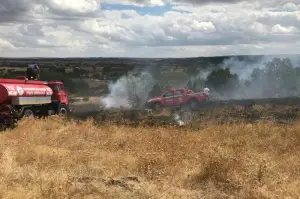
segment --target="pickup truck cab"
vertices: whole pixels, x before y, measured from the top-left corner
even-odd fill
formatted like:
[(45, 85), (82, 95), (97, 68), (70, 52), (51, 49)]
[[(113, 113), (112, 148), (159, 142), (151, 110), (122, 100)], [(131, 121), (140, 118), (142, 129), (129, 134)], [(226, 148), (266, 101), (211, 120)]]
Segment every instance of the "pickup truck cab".
[(207, 101), (209, 97), (209, 89), (205, 88), (203, 92), (199, 93), (196, 93), (189, 89), (185, 88), (177, 88), (175, 89), (171, 88), (173, 89), (168, 89), (161, 95), (148, 100), (146, 104), (148, 108), (157, 110), (163, 107), (181, 107), (185, 105), (187, 105), (192, 109), (197, 109), (201, 103)]

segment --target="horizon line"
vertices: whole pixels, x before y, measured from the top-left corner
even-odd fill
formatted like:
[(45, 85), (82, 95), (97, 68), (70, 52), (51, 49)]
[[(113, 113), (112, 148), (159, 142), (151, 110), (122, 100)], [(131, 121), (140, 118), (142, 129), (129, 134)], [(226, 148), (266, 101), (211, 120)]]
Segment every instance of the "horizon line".
[(186, 59), (201, 58), (205, 58), (224, 57), (235, 57), (240, 56), (238, 57), (245, 56), (281, 56), (290, 55), (288, 56), (295, 55), (293, 56), (297, 55), (300, 56), (300, 54), (295, 53), (291, 53), (291, 54), (286, 53), (284, 54), (239, 54), (225, 55), (205, 56), (179, 57), (141, 57), (121, 56), (108, 56), (104, 57), (98, 56), (100, 57), (95, 56), (91, 56), (75, 57), (70, 56), (62, 57), (45, 57), (41, 56), (33, 57), (25, 57), (19, 56), (15, 57), (11, 56), (7, 57), (1, 57), (0, 55), (0, 59), (92, 59), (109, 59), (107, 58), (112, 59), (110, 58), (117, 59)]

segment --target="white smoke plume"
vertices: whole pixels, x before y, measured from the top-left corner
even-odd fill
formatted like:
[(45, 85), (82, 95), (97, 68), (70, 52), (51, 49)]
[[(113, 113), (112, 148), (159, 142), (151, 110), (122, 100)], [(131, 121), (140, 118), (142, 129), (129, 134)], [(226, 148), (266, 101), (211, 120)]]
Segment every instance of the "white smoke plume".
[(271, 61), (275, 58), (281, 58), (281, 59), (285, 58), (289, 58), (291, 61), (294, 67), (300, 67), (300, 58), (299, 56), (287, 55), (278, 55), (274, 56), (269, 55), (269, 56), (252, 57), (248, 57), (248, 60), (239, 60), (238, 58), (234, 57), (224, 60), (224, 61), (221, 65), (222, 68), (230, 68), (231, 72), (237, 74), (241, 80), (249, 80), (254, 69), (257, 68), (263, 70), (265, 69), (266, 63), (270, 62)]
[(200, 70), (198, 74), (196, 74), (198, 75), (189, 79), (193, 82), (199, 80), (199, 79), (206, 80), (208, 76), (212, 71), (213, 70)]
[(115, 108), (123, 108), (130, 109), (139, 108), (145, 103), (148, 98), (148, 95), (154, 86), (155, 81), (152, 75), (148, 71), (144, 71), (137, 75), (132, 75), (123, 76), (114, 83), (108, 84), (109, 94), (100, 99), (100, 104), (104, 109)]
[[(282, 83), (282, 80), (277, 80), (277, 87), (274, 87), (274, 80), (270, 80), (264, 73), (265, 72), (267, 63), (272, 62), (274, 58), (278, 58), (282, 59), (287, 58), (292, 62), (293, 68), (300, 68), (300, 55), (268, 55), (266, 56), (253, 56), (237, 57), (233, 57), (226, 59), (220, 64), (216, 65), (212, 64), (211, 66), (206, 69), (200, 69), (198, 74), (193, 76), (186, 82), (183, 82), (186, 86), (189, 81), (193, 85), (196, 81), (196, 89), (201, 90), (205, 87), (207, 87), (206, 83), (208, 75), (214, 70), (218, 68), (229, 68), (232, 74), (237, 74), (238, 78), (238, 82), (233, 81), (229, 84), (225, 86), (222, 90), (216, 90), (212, 87), (210, 87), (211, 93), (213, 98), (221, 100), (238, 99), (268, 98), (271, 97), (291, 97), (297, 95), (297, 91), (293, 91), (290, 87), (288, 89), (285, 83)], [(256, 80), (253, 80), (253, 74), (255, 68), (255, 72), (259, 72), (260, 79)], [(285, 79), (285, 82), (289, 82), (292, 84), (292, 77)], [(246, 86), (250, 81), (252, 85)], [(300, 94), (300, 89), (298, 91)]]
[(186, 125), (184, 121), (183, 121), (178, 113), (175, 113), (173, 118), (175, 121), (179, 126), (183, 126)]
[[(267, 63), (272, 61), (274, 58), (278, 58), (282, 59), (287, 58), (291, 61), (294, 69), (300, 66), (300, 61), (299, 56), (294, 56), (282, 55), (280, 56), (269, 56), (253, 57), (253, 59), (243, 60), (242, 61), (234, 57), (227, 59), (221, 64), (221, 68), (230, 68), (231, 72), (237, 74), (239, 78), (240, 87), (233, 89), (228, 87), (228, 95), (227, 99), (248, 99), (259, 98), (282, 97), (291, 97), (295, 96), (297, 91), (292, 89), (288, 88), (288, 82), (293, 82), (293, 77), (285, 79), (285, 83), (282, 83), (283, 80), (280, 79), (271, 81), (267, 78), (266, 74), (263, 74), (263, 71), (265, 71)], [(254, 81), (251, 76), (254, 70), (255, 69), (260, 69), (260, 74), (261, 78)], [(246, 81), (250, 81), (252, 85), (245, 86)], [(279, 86), (273, 86), (277, 84)]]
[(180, 126), (184, 126), (190, 124), (193, 120), (194, 116), (192, 112), (189, 108), (185, 108), (183, 109), (177, 110), (174, 112), (173, 113), (173, 118), (176, 123)]
[(232, 58), (227, 59), (221, 64), (222, 68), (230, 68), (230, 69), (232, 73), (236, 73), (241, 80), (247, 80), (250, 78), (252, 71), (256, 68), (260, 69), (264, 69), (265, 67), (265, 63), (271, 61), (271, 58), (266, 58), (255, 60), (257, 61), (250, 62), (238, 60), (238, 59), (234, 57)]

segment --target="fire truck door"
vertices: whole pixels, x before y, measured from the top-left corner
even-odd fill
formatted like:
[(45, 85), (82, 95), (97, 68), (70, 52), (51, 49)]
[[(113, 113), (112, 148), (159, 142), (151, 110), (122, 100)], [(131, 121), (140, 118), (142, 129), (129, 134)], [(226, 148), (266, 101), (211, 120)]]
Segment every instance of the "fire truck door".
[(174, 99), (174, 103), (177, 105), (184, 103), (184, 92), (181, 88), (180, 90), (176, 90), (175, 92)]
[(173, 106), (174, 102), (174, 91), (170, 91), (166, 92), (163, 96), (163, 102), (164, 106)]

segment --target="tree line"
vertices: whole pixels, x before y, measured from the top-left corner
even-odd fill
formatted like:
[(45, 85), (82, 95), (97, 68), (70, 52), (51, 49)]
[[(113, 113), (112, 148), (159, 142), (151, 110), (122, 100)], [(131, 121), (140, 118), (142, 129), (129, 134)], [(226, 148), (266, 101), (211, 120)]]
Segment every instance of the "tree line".
[[(283, 97), (296, 96), (300, 95), (300, 91), (299, 87), (300, 83), (300, 68), (294, 66), (289, 58), (273, 58), (270, 62), (265, 63), (264, 67), (253, 69), (248, 79), (241, 79), (237, 74), (232, 72), (230, 68), (223, 68), (221, 67), (211, 70), (206, 77), (193, 77), (198, 74), (196, 68), (190, 68), (185, 71), (189, 74), (191, 78), (184, 87), (192, 89), (194, 91), (201, 91), (204, 87), (208, 87), (214, 94), (228, 98), (240, 98)], [(150, 97), (159, 95), (164, 92), (165, 86), (158, 81), (152, 90), (149, 94)]]

